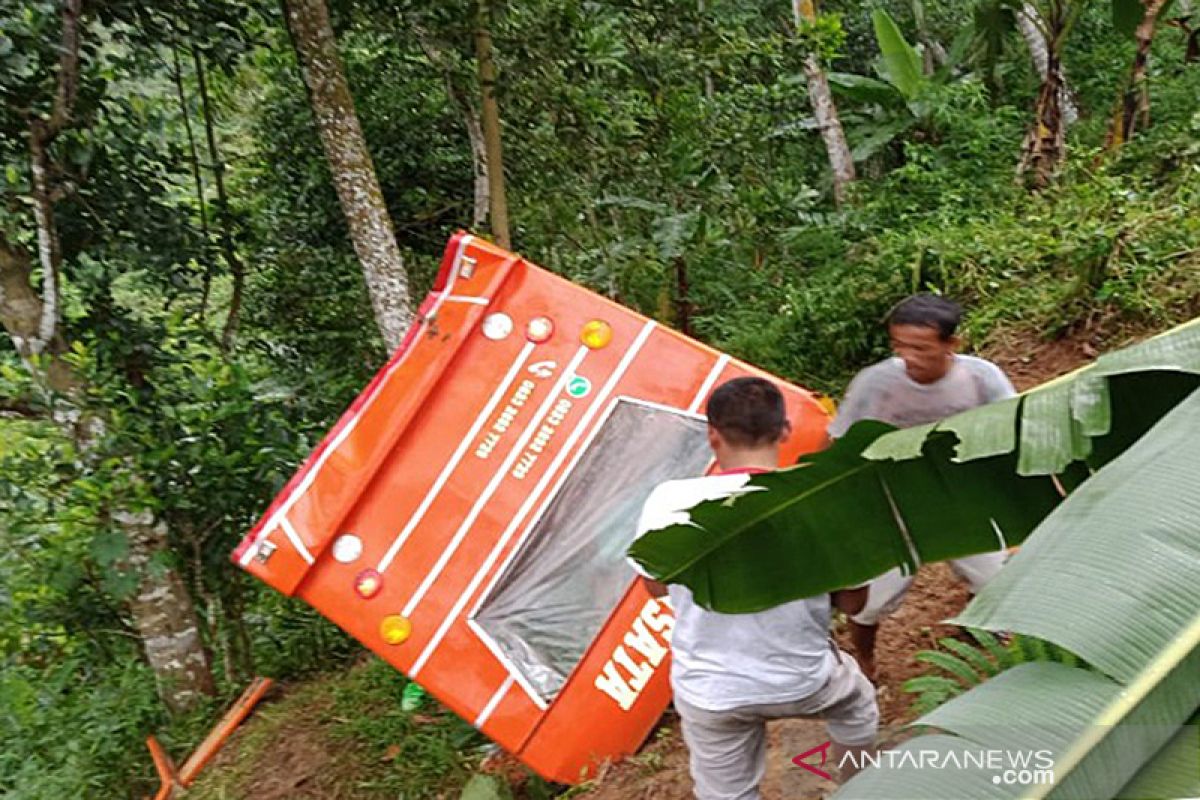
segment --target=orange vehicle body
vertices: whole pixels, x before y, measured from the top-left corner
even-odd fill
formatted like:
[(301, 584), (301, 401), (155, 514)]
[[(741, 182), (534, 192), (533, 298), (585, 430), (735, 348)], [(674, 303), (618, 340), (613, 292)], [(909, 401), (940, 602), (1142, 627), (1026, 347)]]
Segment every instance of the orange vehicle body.
[[(563, 669), (552, 692), (532, 686), (534, 672), (518, 665), (480, 623), (481, 609), (515, 566), (537, 570), (525, 550), (560, 533), (538, 526), (548, 510), (570, 515), (575, 499), (553, 505), (574, 473), (586, 467), (596, 488), (628, 479), (618, 467), (595, 479), (605, 462), (588, 451), (603, 427), (618, 417), (682, 426), (691, 451), (689, 474), (701, 474), (711, 463), (702, 436), (704, 402), (714, 385), (745, 374), (772, 377), (658, 324), (467, 233), (450, 240), (439, 274), (403, 344), (306, 461), (233, 554), (235, 562), (282, 593), (303, 599), (543, 777), (570, 784), (588, 778), (601, 763), (631, 754), (639, 747), (670, 701), (668, 644), (674, 619), (666, 602), (654, 599), (630, 568), (586, 631), (577, 663)], [(781, 454), (786, 464), (822, 445), (829, 413), (812, 393), (773, 378), (784, 391), (793, 431)], [(631, 451), (615, 456), (641, 470), (648, 449), (631, 441)], [(570, 625), (531, 592), (528, 611)], [(618, 520), (632, 539), (635, 517)], [(581, 573), (591, 559), (578, 556)]]

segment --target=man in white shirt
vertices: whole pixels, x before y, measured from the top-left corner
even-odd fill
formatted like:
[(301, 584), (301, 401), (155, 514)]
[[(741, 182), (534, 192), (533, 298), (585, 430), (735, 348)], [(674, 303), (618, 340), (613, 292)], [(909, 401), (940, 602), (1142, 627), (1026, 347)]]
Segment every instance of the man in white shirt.
[[(757, 800), (765, 766), (765, 722), (788, 717), (824, 717), (832, 743), (832, 761), (838, 765), (845, 753), (866, 750), (873, 745), (879, 724), (874, 689), (853, 658), (839, 650), (829, 637), (831, 598), (827, 594), (795, 601), (765, 611), (743, 614), (720, 614), (695, 605), (690, 590), (681, 584), (665, 587), (650, 580), (652, 592), (669, 594), (676, 620), (672, 641), (671, 680), (698, 800)], [(718, 387), (707, 402), (708, 438), (721, 472), (714, 475), (662, 483), (646, 499), (637, 534), (688, 520), (687, 510), (702, 501), (736, 494), (752, 474), (777, 468), (780, 444), (791, 432), (779, 388), (760, 378), (738, 378)], [(860, 610), (865, 591), (835, 593), (834, 603), (848, 612)], [(849, 759), (843, 770), (843, 778), (853, 773)]]
[[(962, 312), (958, 304), (936, 295), (922, 294), (910, 297), (896, 306), (886, 320), (894, 356), (862, 370), (852, 381), (828, 433), (833, 439), (842, 436), (854, 423), (864, 419), (878, 420), (904, 428), (935, 421), (972, 408), (1016, 395), (1014, 387), (999, 367), (989, 361), (956, 353), (961, 343), (956, 333)], [(874, 648), (879, 619), (897, 608), (914, 579), (897, 568), (870, 582), (865, 607), (851, 618), (851, 632), (857, 657), (864, 671), (874, 680)], [(950, 561), (952, 569), (967, 582), (974, 595), (1002, 568), (1007, 554), (1002, 550)]]

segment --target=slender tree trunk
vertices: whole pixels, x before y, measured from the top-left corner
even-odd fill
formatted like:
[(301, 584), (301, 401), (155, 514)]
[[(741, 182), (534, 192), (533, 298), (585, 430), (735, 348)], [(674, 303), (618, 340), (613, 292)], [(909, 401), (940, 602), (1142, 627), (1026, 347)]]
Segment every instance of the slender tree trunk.
[(383, 197), (344, 74), (324, 0), (283, 0), (284, 13), (308, 91), (310, 104), (354, 247), (362, 266), (377, 325), (387, 346), (395, 350), (414, 318), (407, 275)]
[(478, 73), (482, 96), (481, 105), (482, 126), (488, 170), (491, 228), (498, 244), (506, 249), (511, 249), (512, 245), (510, 236), (503, 163), (500, 119), (496, 96), (497, 74), (493, 53), (491, 33), (492, 12), (490, 0), (478, 0), (476, 25), (474, 36)]
[(463, 116), (472, 156), (472, 169), (474, 190), (473, 199), (472, 230), (478, 230), (486, 223), (490, 209), (490, 183), (485, 138), (479, 117), (469, 97), (455, 79), (454, 70), (449, 59), (428, 33), (418, 25), (412, 24), (417, 40), (430, 63), (442, 72), (448, 96)]
[[(1016, 25), (1029, 50), (1036, 72), (1043, 82), (1047, 79), (1049, 63), (1049, 50), (1044, 21), (1036, 6), (1030, 2), (1026, 2), (1014, 15)], [(1060, 95), (1059, 102), (1064, 123), (1068, 128), (1078, 120), (1078, 110), (1065, 71), (1060, 62)]]
[[(810, 102), (825, 145), (833, 177), (834, 201), (839, 206), (845, 202), (848, 187), (856, 178), (854, 162), (844, 134), (828, 82), (817, 55), (811, 52), (805, 59), (804, 64)], [(793, 0), (794, 21), (797, 27), (817, 20), (813, 0)]]
[[(18, 354), (26, 363), (34, 376), (43, 378), (47, 387), (58, 394), (68, 394), (76, 388), (73, 374), (65, 362), (58, 357), (68, 349), (61, 331), (57, 329), (48, 342), (41, 341), (39, 337), (45, 315), (43, 302), (32, 286), (32, 259), (24, 249), (11, 244), (0, 230), (0, 318)], [(36, 356), (45, 359), (44, 372), (39, 372), (35, 360)]]
[(172, 42), (172, 75), (175, 86), (185, 130), (189, 154), (189, 164), (193, 180), (200, 222), (204, 261), (203, 266), (204, 270), (199, 315), (201, 322), (205, 319), (212, 281), (212, 266), (209, 254), (210, 235), (206, 199), (197, 146), (191, 123), (186, 94), (184, 86), (177, 42)]
[[(703, 86), (706, 99), (712, 99), (715, 92), (714, 83), (711, 70), (706, 65), (703, 71)], [(701, 18), (706, 16), (707, 8), (705, 0), (697, 0), (697, 9)]]
[(933, 36), (928, 27), (923, 5), (920, 0), (912, 0), (912, 8), (916, 23), (918, 40), (923, 46), (923, 69), (926, 76), (931, 76), (948, 61), (948, 55), (941, 43)]
[(1159, 16), (1169, 0), (1143, 0), (1144, 16), (1135, 33), (1137, 49), (1125, 86), (1118, 99), (1106, 138), (1106, 147), (1110, 150), (1118, 149), (1133, 136), (1138, 128), (1148, 127), (1150, 123), (1150, 101), (1148, 77), (1148, 65)]
[[(38, 256), (43, 272), (41, 297), (34, 291), (30, 255), (0, 232), (0, 322), (31, 371), (72, 402), (86, 395), (84, 383), (61, 356), (68, 349), (61, 326), (58, 279), (62, 259), (54, 207), (62, 187), (51, 186), (51, 144), (73, 119), (79, 72), (81, 0), (64, 0), (62, 16), (63, 28), (54, 104), (48, 117), (30, 119), (31, 189), (38, 242)], [(166, 548), (165, 530), (147, 514), (135, 514), (117, 509), (113, 516), (129, 536), (131, 561), (141, 570), (141, 585), (128, 608), (158, 682), (163, 702), (176, 711), (191, 707), (202, 694), (213, 690), (206, 654), (200, 642), (190, 598), (177, 573), (168, 568), (148, 568), (151, 555)], [(52, 416), (75, 440), (80, 451), (86, 452), (98, 439), (104, 421), (84, 409), (72, 408)]]
[[(141, 639), (147, 659), (154, 673), (162, 701), (175, 712), (193, 706), (203, 695), (214, 693), (213, 683), (190, 595), (176, 570), (149, 564), (152, 555), (167, 549), (165, 527), (146, 512), (136, 513), (118, 510), (112, 515), (129, 539), (130, 553), (126, 567), (140, 572), (139, 588), (128, 606), (133, 625)], [(30, 284), (30, 257), (12, 246), (0, 234), (0, 322), (15, 344), (29, 339), (39, 325), (44, 305)], [(30, 363), (31, 370), (45, 369), (46, 381), (59, 393), (76, 397), (83, 394), (84, 384), (60, 355), (66, 349), (59, 333), (49, 349), (38, 354), (50, 358)], [(75, 410), (54, 415), (84, 453), (93, 446), (104, 426), (101, 418)]]
[(28, 339), (29, 351), (38, 356), (46, 351), (58, 334), (58, 324), (61, 294), (59, 284), (59, 274), (61, 266), (61, 251), (49, 178), (50, 168), (48, 149), (53, 137), (41, 120), (34, 120), (30, 127), (30, 144), (31, 190), (37, 235), (37, 249), (42, 270), (42, 312), (36, 332)]
[(692, 335), (692, 328), (691, 323), (693, 310), (690, 295), (689, 279), (686, 260), (681, 256), (675, 259), (674, 266), (676, 282), (676, 326), (678, 330), (688, 336)]
[(1034, 119), (1024, 140), (1018, 173), (1033, 190), (1039, 190), (1049, 185), (1066, 155), (1065, 137), (1066, 129), (1062, 108), (1063, 69), (1061, 59), (1068, 34), (1085, 6), (1078, 0), (1049, 0), (1046, 15), (1039, 18), (1038, 25), (1046, 44), (1046, 73), (1036, 101)]
[(198, 48), (192, 47), (192, 54), (205, 129), (206, 140), (216, 191), (217, 218), (220, 226), (222, 251), (232, 274), (233, 282), (230, 304), (222, 335), (222, 349), (227, 351), (232, 348), (238, 327), (243, 299), (245, 279), (245, 267), (236, 251), (233, 235), (233, 221), (224, 179), (225, 167), (216, 139), (215, 122), (208, 93), (206, 71), (202, 56)]

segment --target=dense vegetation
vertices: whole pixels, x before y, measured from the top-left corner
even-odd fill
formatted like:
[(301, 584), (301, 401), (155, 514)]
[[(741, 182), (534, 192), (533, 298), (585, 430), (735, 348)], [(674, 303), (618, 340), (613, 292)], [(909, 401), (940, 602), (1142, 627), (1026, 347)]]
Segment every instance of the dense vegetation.
[[(228, 563), (228, 552), (386, 354), (286, 27), (275, 3), (6, 0), (0, 6), (0, 314), (9, 335), (0, 346), (0, 794), (6, 797), (141, 797), (150, 785), (142, 737), (157, 730), (177, 753), (194, 743), (220, 704), (256, 672), (283, 678), (345, 666), (359, 649), (313, 614), (250, 581)], [(1006, 1), (829, 0), (797, 34), (787, 2), (530, 0), (491, 8), (512, 245), (535, 262), (797, 382), (835, 393), (854, 370), (884, 351), (878, 321), (895, 300), (918, 288), (944, 292), (968, 303), (971, 345), (1053, 338), (1087, 327), (1098, 344), (1200, 312), (1200, 71), (1188, 2), (1161, 13), (1145, 77), (1127, 92), (1138, 43), (1107, 2), (1036, 2), (1046, 19), (1077, 12), (1060, 51), (1077, 120), (1066, 132), (1066, 157), (1040, 182), (1016, 176), (1043, 83)], [(470, 129), (480, 114), (472, 35), (479, 23), (474, 3), (329, 2), (338, 47), (415, 297), (425, 292), (448, 234), (481, 220)], [(162, 702), (136, 610), (142, 588), (171, 575), (193, 608), (214, 681), (172, 714)], [(859, 176), (839, 205), (804, 77), (810, 57), (827, 70)], [(460, 762), (441, 753), (425, 775), (392, 775), (378, 791), (461, 782)], [(1151, 125), (1111, 136), (1113, 110), (1146, 87)], [(903, 48), (879, 31), (881, 8), (926, 62), (906, 72)], [(79, 62), (71, 65), (64, 29), (77, 25)], [(395, 695), (402, 679), (365, 678)], [(75, 71), (74, 89), (64, 97), (62, 75)]]

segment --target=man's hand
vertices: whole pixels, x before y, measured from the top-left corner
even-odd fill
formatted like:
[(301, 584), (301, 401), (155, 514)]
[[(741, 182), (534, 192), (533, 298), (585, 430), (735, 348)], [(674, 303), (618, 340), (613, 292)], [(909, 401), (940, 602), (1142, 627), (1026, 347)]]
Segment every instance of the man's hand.
[(662, 597), (667, 594), (667, 589), (666, 585), (662, 583), (643, 576), (642, 579), (644, 584), (651, 595), (656, 598)]

